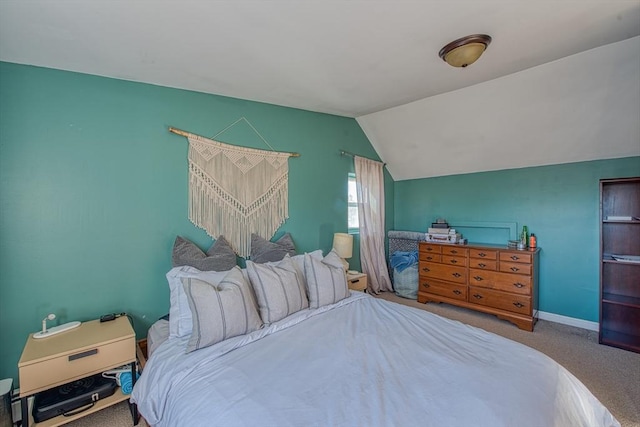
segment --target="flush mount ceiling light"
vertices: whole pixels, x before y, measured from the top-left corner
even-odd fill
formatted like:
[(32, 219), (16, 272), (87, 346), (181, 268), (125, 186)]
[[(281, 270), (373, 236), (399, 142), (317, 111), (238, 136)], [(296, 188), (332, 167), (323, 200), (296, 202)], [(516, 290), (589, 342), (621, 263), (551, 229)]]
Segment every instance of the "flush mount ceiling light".
[(464, 37), (456, 40), (446, 45), (440, 50), (439, 55), (443, 60), (452, 66), (457, 67), (466, 67), (474, 62), (480, 57), (492, 40), (490, 36), (482, 34), (477, 34)]

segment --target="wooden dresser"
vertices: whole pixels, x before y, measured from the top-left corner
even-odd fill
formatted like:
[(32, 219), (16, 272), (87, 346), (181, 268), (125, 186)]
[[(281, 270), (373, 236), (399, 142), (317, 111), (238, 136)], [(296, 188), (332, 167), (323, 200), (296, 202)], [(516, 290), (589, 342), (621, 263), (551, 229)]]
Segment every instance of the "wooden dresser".
[(418, 301), (423, 303), (430, 302), (443, 302), (491, 314), (513, 323), (522, 329), (532, 331), (538, 316), (538, 259), (540, 249), (526, 250), (509, 249), (505, 246), (472, 244), (466, 245), (443, 244), (419, 242), (419, 278)]

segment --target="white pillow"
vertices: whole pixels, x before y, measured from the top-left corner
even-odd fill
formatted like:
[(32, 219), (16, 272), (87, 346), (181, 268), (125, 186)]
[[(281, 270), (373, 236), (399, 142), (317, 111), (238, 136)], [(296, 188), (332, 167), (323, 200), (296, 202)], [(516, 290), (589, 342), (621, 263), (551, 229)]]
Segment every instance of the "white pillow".
[(227, 275), (228, 271), (219, 272), (211, 271), (202, 271), (190, 266), (182, 266), (171, 269), (166, 275), (170, 290), (170, 308), (169, 325), (170, 337), (179, 337), (191, 335), (192, 329), (192, 316), (187, 297), (183, 289), (182, 278), (194, 278), (211, 283), (218, 283)]
[(306, 254), (304, 259), (305, 273), (308, 289), (309, 305), (311, 309), (335, 303), (349, 296), (350, 293), (348, 289), (346, 275), (343, 264), (341, 259), (333, 249), (327, 256), (320, 260)]
[(181, 281), (192, 313), (192, 331), (186, 351), (189, 352), (212, 345), (232, 337), (249, 333), (258, 329), (262, 326), (251, 291), (250, 286), (245, 280), (239, 268), (234, 266), (220, 282), (208, 282), (194, 277), (182, 277)]
[(281, 261), (259, 264), (248, 260), (246, 264), (248, 273), (258, 304), (260, 315), (265, 324), (273, 323), (309, 306), (307, 297), (302, 278), (288, 253)]
[[(294, 265), (301, 276), (303, 280), (303, 284), (306, 290), (307, 286), (304, 265), (304, 260), (306, 253), (302, 254), (296, 255), (291, 258), (294, 263)], [(312, 257), (319, 260), (323, 260), (323, 254), (321, 249), (319, 249), (307, 254)]]

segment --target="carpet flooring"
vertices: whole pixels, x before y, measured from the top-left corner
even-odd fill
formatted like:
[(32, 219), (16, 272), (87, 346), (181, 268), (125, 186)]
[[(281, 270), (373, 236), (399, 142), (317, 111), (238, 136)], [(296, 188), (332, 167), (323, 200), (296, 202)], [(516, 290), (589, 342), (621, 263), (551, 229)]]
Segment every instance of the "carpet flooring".
[[(510, 323), (489, 315), (451, 306), (446, 304), (422, 304), (415, 301), (398, 297), (391, 293), (384, 293), (377, 297), (391, 301), (420, 308), (498, 334), (536, 349), (548, 355), (566, 368), (582, 381), (601, 402), (608, 408), (624, 427), (640, 427), (640, 354), (598, 344), (598, 336), (595, 332), (542, 320), (537, 323), (533, 332), (522, 331)], [(132, 425), (131, 418), (126, 401), (68, 424), (69, 427), (123, 427)], [(139, 426), (146, 427), (146, 423), (140, 422)]]

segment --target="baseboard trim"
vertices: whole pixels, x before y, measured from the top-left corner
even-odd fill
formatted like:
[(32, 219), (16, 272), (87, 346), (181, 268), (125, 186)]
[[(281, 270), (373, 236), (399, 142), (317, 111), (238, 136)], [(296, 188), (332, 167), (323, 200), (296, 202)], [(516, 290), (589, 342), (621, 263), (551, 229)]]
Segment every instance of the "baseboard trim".
[(539, 311), (538, 314), (539, 319), (572, 326), (597, 332), (599, 331), (599, 323), (570, 317), (547, 312)]

